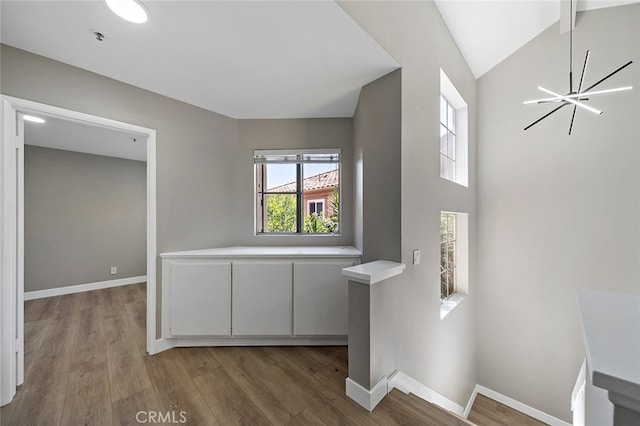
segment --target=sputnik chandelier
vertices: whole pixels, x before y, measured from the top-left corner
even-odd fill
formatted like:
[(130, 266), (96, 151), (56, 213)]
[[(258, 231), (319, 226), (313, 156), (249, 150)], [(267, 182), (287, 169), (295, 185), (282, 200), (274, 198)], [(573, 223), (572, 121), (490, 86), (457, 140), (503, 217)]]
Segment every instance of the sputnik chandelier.
[(577, 108), (579, 107), (598, 115), (604, 112), (585, 104), (593, 96), (609, 93), (631, 90), (633, 86), (627, 86), (602, 90), (592, 90), (602, 83), (633, 63), (633, 61), (629, 61), (593, 84), (583, 89), (584, 79), (590, 56), (590, 50), (587, 50), (577, 91), (574, 91), (573, 78), (573, 1), (569, 0), (570, 6), (570, 41), (569, 64), (569, 90), (567, 94), (562, 95), (539, 85), (538, 90), (547, 93), (550, 97), (522, 102), (526, 105), (529, 104), (559, 104), (555, 108), (524, 128), (525, 131), (546, 118), (568, 105), (573, 105), (573, 111), (569, 128), (569, 135), (571, 135)]

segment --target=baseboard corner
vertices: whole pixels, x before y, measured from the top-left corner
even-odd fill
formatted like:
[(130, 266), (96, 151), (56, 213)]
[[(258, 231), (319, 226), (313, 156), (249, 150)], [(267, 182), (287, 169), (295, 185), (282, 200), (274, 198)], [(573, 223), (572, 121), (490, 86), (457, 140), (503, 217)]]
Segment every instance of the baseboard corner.
[(376, 384), (370, 391), (348, 377), (345, 380), (345, 385), (346, 395), (364, 408), (371, 412), (377, 405), (388, 393), (388, 385), (387, 378), (386, 376), (376, 383)]
[(389, 381), (389, 391), (395, 388), (406, 394), (411, 393), (427, 401), (437, 405), (457, 415), (462, 416), (465, 410), (462, 406), (447, 398), (430, 388), (402, 372), (398, 370)]
[(149, 355), (153, 355), (167, 350), (175, 347), (176, 344), (175, 339), (160, 338), (155, 340), (152, 344), (152, 348), (148, 348)]

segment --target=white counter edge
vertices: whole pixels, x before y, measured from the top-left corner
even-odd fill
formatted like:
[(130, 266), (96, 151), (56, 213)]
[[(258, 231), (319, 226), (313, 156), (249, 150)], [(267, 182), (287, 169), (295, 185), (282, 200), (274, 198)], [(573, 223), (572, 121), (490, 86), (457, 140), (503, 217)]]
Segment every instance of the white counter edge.
[(362, 284), (371, 285), (402, 273), (406, 267), (406, 264), (383, 260), (375, 261), (342, 269), (342, 274), (351, 280)]
[(226, 247), (184, 251), (161, 253), (160, 257), (164, 259), (191, 258), (267, 258), (271, 257), (304, 258), (315, 257), (328, 258), (361, 257), (361, 252), (354, 247), (350, 246), (236, 246), (232, 247)]

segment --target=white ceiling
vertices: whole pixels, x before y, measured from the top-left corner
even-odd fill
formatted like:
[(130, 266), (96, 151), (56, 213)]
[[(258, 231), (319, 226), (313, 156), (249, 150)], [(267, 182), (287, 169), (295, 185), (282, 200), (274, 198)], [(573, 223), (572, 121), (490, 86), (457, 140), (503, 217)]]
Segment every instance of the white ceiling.
[[(102, 127), (39, 114), (37, 116), (46, 120), (45, 124), (39, 124), (25, 121), (25, 144), (57, 149), (142, 161), (146, 161), (146, 137)], [(136, 143), (131, 139), (136, 138)]]
[[(143, 0), (151, 19), (143, 25), (131, 24), (114, 15), (101, 0), (55, 1), (1, 0), (1, 39), (3, 43), (58, 60), (213, 111), (237, 118), (351, 117), (355, 109), (360, 87), (397, 68), (397, 63), (333, 0), (308, 1), (193, 1)], [(560, 18), (560, 0), (434, 0), (441, 14), (474, 75), (480, 77)], [(636, 2), (640, 0), (578, 0), (577, 10), (585, 10)], [(97, 29), (106, 35), (104, 42), (97, 42), (90, 29)]]
[[(149, 22), (140, 25), (127, 22), (114, 15), (103, 1), (5, 1), (1, 3), (2, 10), (1, 35), (3, 43), (73, 65), (234, 118), (352, 117), (361, 87), (398, 67), (397, 63), (334, 1), (172, 1), (142, 0), (150, 14)], [(90, 29), (97, 29), (106, 36), (103, 42), (96, 41)]]
[[(434, 0), (451, 34), (475, 77), (478, 78), (530, 41), (560, 18), (560, 0)], [(580, 11), (640, 2), (640, 0), (578, 0), (576, 10)]]

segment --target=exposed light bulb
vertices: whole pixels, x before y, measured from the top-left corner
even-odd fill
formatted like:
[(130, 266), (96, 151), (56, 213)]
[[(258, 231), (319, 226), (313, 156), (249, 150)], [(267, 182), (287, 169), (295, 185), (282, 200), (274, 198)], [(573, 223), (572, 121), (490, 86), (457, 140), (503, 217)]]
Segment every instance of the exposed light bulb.
[(143, 23), (147, 21), (148, 17), (147, 12), (141, 3), (137, 0), (105, 0), (108, 6), (115, 14), (128, 21), (134, 23)]

